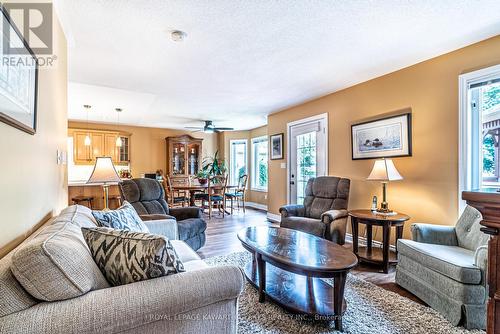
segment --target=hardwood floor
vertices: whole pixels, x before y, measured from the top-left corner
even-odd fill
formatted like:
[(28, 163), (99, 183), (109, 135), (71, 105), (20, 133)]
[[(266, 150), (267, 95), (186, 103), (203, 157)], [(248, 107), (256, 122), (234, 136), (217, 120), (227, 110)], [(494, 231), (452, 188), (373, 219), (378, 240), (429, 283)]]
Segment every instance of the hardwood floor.
[[(210, 219), (207, 218), (206, 245), (197, 252), (203, 258), (229, 254), (233, 252), (245, 251), (237, 237), (237, 232), (248, 226), (257, 226), (264, 225), (277, 226), (279, 225), (268, 221), (265, 212), (247, 208), (246, 212), (235, 210), (233, 215), (226, 215), (224, 219), (216, 214)], [(400, 287), (395, 282), (395, 267), (391, 267), (388, 275), (383, 273), (381, 267), (373, 266), (366, 264), (360, 264), (350, 272), (361, 278), (385, 289), (392, 291), (419, 303), (424, 304), (421, 300), (407, 291)], [(345, 247), (352, 249), (352, 245), (349, 242)]]

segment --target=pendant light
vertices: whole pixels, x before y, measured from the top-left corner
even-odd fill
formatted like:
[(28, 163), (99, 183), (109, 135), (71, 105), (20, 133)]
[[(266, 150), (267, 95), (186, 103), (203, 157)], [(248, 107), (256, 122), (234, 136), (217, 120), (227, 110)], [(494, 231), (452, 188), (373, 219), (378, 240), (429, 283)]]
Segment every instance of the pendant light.
[[(120, 118), (120, 113), (123, 111), (121, 110), (123, 109), (119, 108), (114, 109), (116, 110), (118, 116), (117, 117), (117, 126), (119, 132)], [(118, 135), (116, 141), (116, 146), (118, 147), (122, 147), (122, 140), (120, 135)]]
[(87, 133), (84, 139), (84, 145), (86, 146), (90, 146), (91, 144), (91, 140), (89, 131), (88, 118), (89, 109), (92, 107), (89, 105), (84, 105), (83, 107), (85, 108), (86, 112), (86, 123)]

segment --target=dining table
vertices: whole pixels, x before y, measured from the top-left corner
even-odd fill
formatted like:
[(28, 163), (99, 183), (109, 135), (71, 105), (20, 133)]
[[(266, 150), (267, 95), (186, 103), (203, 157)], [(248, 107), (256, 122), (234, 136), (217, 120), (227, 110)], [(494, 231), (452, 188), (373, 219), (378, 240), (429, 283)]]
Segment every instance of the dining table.
[[(195, 193), (202, 193), (207, 191), (208, 189), (208, 184), (195, 184), (191, 185), (185, 184), (180, 184), (178, 185), (173, 185), (173, 187), (172, 187), (174, 191), (188, 191), (190, 195), (189, 197), (190, 201), (190, 206), (195, 206)], [(225, 187), (222, 185), (212, 185), (209, 187), (216, 190), (220, 190)], [(225, 188), (227, 189), (231, 189), (238, 188), (238, 186), (236, 185), (226, 185)], [(228, 214), (230, 213), (226, 211)]]

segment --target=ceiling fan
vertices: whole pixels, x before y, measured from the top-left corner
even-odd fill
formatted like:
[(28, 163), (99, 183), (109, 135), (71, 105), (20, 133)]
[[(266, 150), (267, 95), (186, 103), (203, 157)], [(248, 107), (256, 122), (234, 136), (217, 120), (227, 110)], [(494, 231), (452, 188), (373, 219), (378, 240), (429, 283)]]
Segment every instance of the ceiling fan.
[(234, 128), (226, 127), (216, 127), (214, 126), (212, 121), (207, 120), (203, 122), (205, 122), (205, 125), (202, 127), (185, 127), (186, 129), (190, 129), (197, 130), (193, 132), (202, 131), (205, 133), (211, 133), (225, 131), (229, 131), (234, 130)]

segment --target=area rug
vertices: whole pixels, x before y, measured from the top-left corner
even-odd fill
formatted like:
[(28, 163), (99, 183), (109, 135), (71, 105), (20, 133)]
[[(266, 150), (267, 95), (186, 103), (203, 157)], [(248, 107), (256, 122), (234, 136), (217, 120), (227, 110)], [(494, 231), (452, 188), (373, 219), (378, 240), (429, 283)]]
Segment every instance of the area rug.
[[(353, 275), (349, 274), (346, 285), (345, 294), (348, 306), (343, 318), (344, 333), (376, 334), (389, 333), (442, 334), (453, 333), (484, 334), (484, 331), (476, 330), (470, 331), (460, 327), (454, 327), (442, 316), (431, 308), (416, 303), (391, 291), (386, 290)], [(238, 333), (242, 334), (259, 333), (275, 334), (280, 333), (300, 334), (317, 333), (340, 333), (335, 331), (333, 322), (320, 322), (300, 319), (271, 302), (259, 303), (257, 290), (247, 282), (243, 293), (239, 300), (239, 320)], [(237, 252), (228, 255), (209, 258), (205, 260), (210, 266), (225, 265), (236, 265), (242, 267), (252, 259), (249, 252)], [(326, 279), (327, 283), (332, 284), (332, 280)]]

